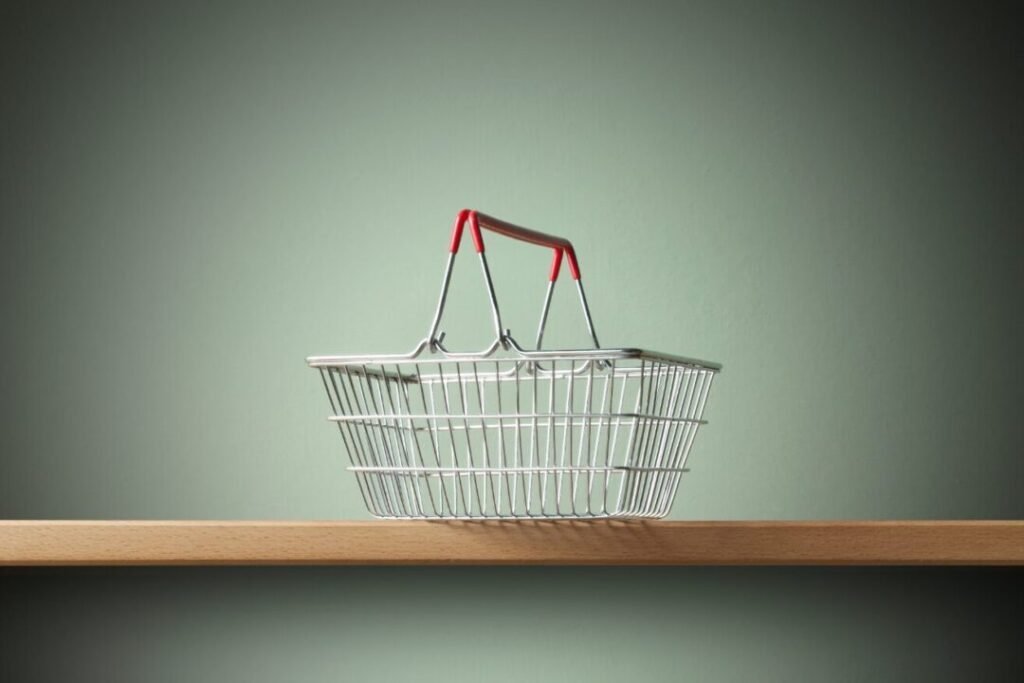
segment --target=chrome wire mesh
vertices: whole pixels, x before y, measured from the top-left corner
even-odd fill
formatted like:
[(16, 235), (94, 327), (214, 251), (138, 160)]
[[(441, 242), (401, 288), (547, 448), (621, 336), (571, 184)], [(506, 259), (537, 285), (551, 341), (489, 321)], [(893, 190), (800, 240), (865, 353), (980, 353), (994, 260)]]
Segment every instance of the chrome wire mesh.
[(390, 362), (340, 362), (317, 365), (339, 430), (366, 505), (373, 515), (384, 518), (488, 519), (493, 518), (657, 518), (668, 514), (699, 426), (716, 368), (652, 355), (596, 357), (592, 351), (585, 360), (568, 354), (542, 361), (507, 358), (394, 360)]
[[(427, 336), (408, 354), (359, 356), (311, 356), (306, 361), (319, 371), (331, 403), (333, 414), (369, 512), (381, 518), (468, 519), (549, 518), (657, 518), (668, 514), (695, 437), (718, 364), (628, 348), (601, 349), (587, 301), (574, 248), (568, 240), (518, 226), (466, 208), (457, 214), (437, 305)], [(535, 350), (524, 350), (503, 325), (481, 235), (482, 230), (553, 249), (553, 258), (537, 331)], [(464, 229), (468, 228), (474, 242), (490, 307), (495, 338), (488, 348), (472, 354), (448, 351), (441, 326), (453, 269)], [(550, 304), (562, 261), (567, 261), (593, 349), (541, 351)]]

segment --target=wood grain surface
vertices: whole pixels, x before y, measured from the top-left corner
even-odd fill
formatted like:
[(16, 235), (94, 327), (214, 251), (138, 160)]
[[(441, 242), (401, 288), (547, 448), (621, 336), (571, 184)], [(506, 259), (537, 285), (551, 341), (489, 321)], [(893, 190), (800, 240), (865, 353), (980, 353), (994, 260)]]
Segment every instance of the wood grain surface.
[(684, 522), (542, 521), (508, 522), (335, 521), (0, 521), (0, 565), (277, 565), (281, 564), (394, 565), (1024, 565), (1024, 521), (762, 521)]

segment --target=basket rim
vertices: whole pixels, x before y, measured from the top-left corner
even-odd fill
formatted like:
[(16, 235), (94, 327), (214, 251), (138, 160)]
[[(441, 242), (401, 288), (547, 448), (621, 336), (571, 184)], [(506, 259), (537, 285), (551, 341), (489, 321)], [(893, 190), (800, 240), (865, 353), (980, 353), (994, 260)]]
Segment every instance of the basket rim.
[(494, 357), (500, 346), (496, 343), (483, 352), (471, 353), (453, 353), (440, 350), (425, 357), (420, 356), (428, 345), (424, 340), (412, 353), (403, 354), (320, 355), (306, 357), (306, 363), (313, 368), (328, 368), (370, 364), (407, 365), (447, 363), (488, 360), (507, 360), (557, 361), (562, 360), (585, 361), (633, 360), (654, 361), (666, 364), (688, 366), (717, 373), (723, 369), (720, 363), (632, 347), (591, 349), (526, 351), (514, 345), (510, 346), (507, 356)]

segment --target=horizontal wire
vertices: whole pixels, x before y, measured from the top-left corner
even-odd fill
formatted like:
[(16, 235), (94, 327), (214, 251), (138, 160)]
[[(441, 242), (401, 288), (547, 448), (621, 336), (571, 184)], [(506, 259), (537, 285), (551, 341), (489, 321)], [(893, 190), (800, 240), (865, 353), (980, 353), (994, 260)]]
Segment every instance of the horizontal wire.
[[(327, 417), (328, 421), (376, 424), (372, 421), (400, 421), (404, 422), (421, 420), (494, 420), (507, 421), (539, 419), (545, 422), (538, 427), (546, 427), (553, 420), (562, 420), (554, 426), (564, 426), (569, 422), (573, 427), (591, 423), (595, 420), (626, 422), (637, 420), (656, 422), (706, 424), (704, 420), (692, 418), (659, 416), (646, 414), (626, 413), (617, 414), (599, 413), (573, 413), (569, 414), (533, 413), (498, 414), (476, 414), (470, 413), (454, 414), (379, 414), (357, 415), (336, 415)], [(498, 427), (498, 424), (491, 424), (486, 427)], [(521, 425), (526, 428), (532, 425)]]
[(444, 467), (394, 466), (348, 466), (347, 470), (357, 472), (398, 474), (403, 473), (417, 474), (422, 473), (433, 473), (469, 475), (480, 474), (523, 474), (561, 472), (591, 472), (595, 473), (604, 472), (610, 473), (641, 472), (645, 471), (682, 473), (689, 472), (689, 469), (674, 467), (616, 466), (605, 467), (601, 466), (550, 466), (528, 467)]

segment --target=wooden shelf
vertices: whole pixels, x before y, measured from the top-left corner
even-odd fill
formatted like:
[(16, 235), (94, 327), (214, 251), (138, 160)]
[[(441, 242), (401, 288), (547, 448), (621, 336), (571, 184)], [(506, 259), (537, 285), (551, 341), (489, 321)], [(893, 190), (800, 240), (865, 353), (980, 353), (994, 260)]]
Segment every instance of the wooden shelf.
[(279, 564), (400, 565), (1024, 565), (1024, 521), (997, 521), (649, 522), (572, 521), (474, 522), (131, 521), (0, 521), (0, 565), (275, 565)]

